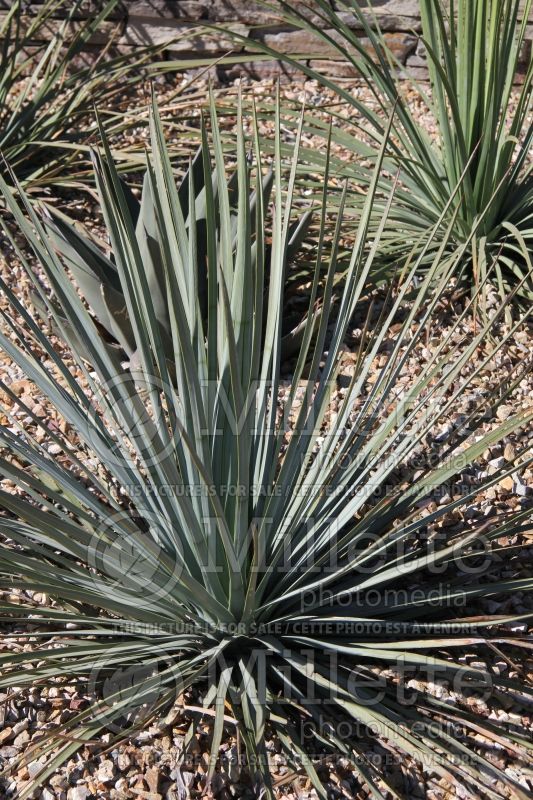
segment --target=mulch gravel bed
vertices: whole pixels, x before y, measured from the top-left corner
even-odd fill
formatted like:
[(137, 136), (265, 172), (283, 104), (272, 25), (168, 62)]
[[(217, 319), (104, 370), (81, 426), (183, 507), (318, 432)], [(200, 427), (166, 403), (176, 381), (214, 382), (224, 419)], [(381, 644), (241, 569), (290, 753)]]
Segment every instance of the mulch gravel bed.
[[(202, 705), (200, 691), (181, 697), (164, 721), (148, 727), (132, 741), (108, 750), (109, 735), (103, 735), (98, 742), (84, 747), (34, 793), (38, 800), (181, 800), (208, 796), (205, 783), (210, 735), (211, 716), (191, 712), (190, 707)], [(0, 694), (0, 764), (7, 766), (56, 723), (63, 722), (88, 702), (81, 686), (59, 685), (55, 687)], [(516, 473), (485, 492), (480, 492), (460, 517), (443, 521), (451, 526), (486, 519), (504, 511), (533, 506), (533, 471), (528, 468)], [(219, 751), (220, 766), (209, 794), (223, 800), (258, 797), (247, 770), (241, 767), (241, 742), (229, 731)], [(424, 773), (407, 759), (388, 766), (389, 778), (404, 797), (438, 800), (470, 797), (461, 787)], [(476, 380), (470, 391), (479, 397), (527, 363), (532, 354), (533, 331), (522, 325)], [(462, 309), (463, 298), (456, 299), (451, 288), (449, 297), (439, 306), (426, 335), (404, 367), (399, 383), (406, 388), (422, 370)], [(520, 430), (488, 451), (460, 477), (472, 485), (514, 458), (514, 452), (533, 441), (533, 430)], [(306, 778), (292, 773), (281, 755), (279, 743), (272, 739), (266, 744), (272, 758), (272, 774), (279, 800), (300, 800), (317, 797)], [(7, 357), (0, 353), (0, 367), (4, 380), (36, 415), (60, 427), (65, 424)], [(369, 795), (360, 785), (348, 760), (332, 757), (321, 766), (331, 798), (364, 798)], [(524, 659), (519, 666), (487, 648), (482, 655), (473, 650), (462, 655), (465, 663), (486, 665), (490, 670), (513, 678), (519, 671), (524, 680), (533, 680), (533, 662)], [(526, 369), (522, 380), (495, 417), (486, 419), (481, 428), (484, 433), (496, 428), (503, 419), (533, 405), (533, 375)], [(479, 603), (468, 612), (513, 614), (533, 612), (532, 597), (518, 594)], [(333, 100), (319, 85), (303, 80), (281, 88), (285, 96), (299, 103), (305, 93), (307, 105), (326, 108)], [(516, 721), (533, 733), (533, 713), (526, 719), (510, 697), (506, 707), (492, 708), (474, 700), (471, 706), (482, 716), (497, 721)], [(533, 533), (521, 536), (519, 556), (501, 561), (501, 574), (531, 575), (533, 563)], [(67, 200), (71, 211), (97, 233), (102, 231), (93, 200), (74, 193)], [(494, 749), (493, 760), (523, 785), (525, 790), (533, 791), (533, 772), (513, 763), (506, 752)], [(29, 288), (23, 272), (6, 249), (2, 265), (3, 275), (27, 301)], [(364, 309), (359, 320), (354, 319), (346, 346), (344, 376), (351, 375), (364, 321)], [(0, 797), (11, 797), (40, 767), (37, 759), (20, 768), (13, 778), (5, 781)], [(31, 647), (21, 627), (9, 626), (0, 648), (4, 651)], [(54, 603), (49, 597), (28, 590), (3, 593), (13, 602)], [(445, 680), (424, 687), (450, 704), (460, 701)], [(434, 431), (434, 438), (444, 437), (468, 410), (467, 398), (443, 426)], [(425, 500), (420, 512), (449, 501), (457, 487), (450, 483), (445, 492)], [(426, 108), (413, 91), (410, 103), (431, 134), (433, 123)], [(468, 316), (453, 334), (452, 342), (468, 343), (474, 323)], [(262, 81), (246, 89), (269, 97), (275, 88), (272, 81)], [(376, 375), (394, 336), (394, 328), (372, 367)], [(123, 138), (140, 144), (146, 137), (146, 128), (138, 128)], [(331, 405), (333, 413), (345, 390), (341, 383)], [(23, 411), (15, 405), (10, 412), (26, 425)], [(376, 289), (375, 319), (384, 295)], [(367, 754), (377, 758), (383, 753), (377, 743)], [(2, 488), (17, 492), (17, 487), (2, 479)], [(160, 105), (165, 106), (164, 92), (173, 88), (166, 85), (161, 90)], [(364, 86), (354, 85), (353, 90), (366, 97)], [(74, 444), (75, 433), (66, 431)], [(285, 376), (290, 383), (290, 363)], [(502, 788), (502, 798), (512, 795)], [(272, 130), (265, 122), (265, 134)], [(6, 416), (1, 424), (10, 424)]]

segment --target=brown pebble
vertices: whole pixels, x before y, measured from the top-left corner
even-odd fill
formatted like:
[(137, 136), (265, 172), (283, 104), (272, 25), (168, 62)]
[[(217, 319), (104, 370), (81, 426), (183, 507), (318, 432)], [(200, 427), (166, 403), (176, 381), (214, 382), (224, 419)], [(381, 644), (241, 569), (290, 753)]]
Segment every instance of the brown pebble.
[(512, 492), (514, 484), (513, 478), (510, 476), (508, 476), (504, 478), (499, 482), (499, 486), (503, 489), (508, 492)]

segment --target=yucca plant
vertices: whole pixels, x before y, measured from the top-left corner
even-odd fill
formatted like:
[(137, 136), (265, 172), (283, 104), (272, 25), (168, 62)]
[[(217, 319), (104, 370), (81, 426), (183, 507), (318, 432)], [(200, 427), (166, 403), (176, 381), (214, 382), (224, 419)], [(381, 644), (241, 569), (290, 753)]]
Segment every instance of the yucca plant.
[[(51, 208), (43, 207), (45, 226), (51, 232), (56, 247), (70, 269), (81, 292), (101, 325), (111, 336), (110, 345), (119, 347), (130, 369), (135, 369), (140, 357), (113, 250), (107, 253), (85, 232), (77, 230), (67, 218)], [(166, 239), (162, 239), (157, 222), (150, 175), (146, 172), (140, 201), (136, 198), (126, 182), (122, 182), (122, 191), (127, 201), (128, 227), (135, 230), (137, 244), (142, 256), (147, 286), (152, 298), (155, 314), (160, 327), (160, 336), (170, 369), (173, 375), (174, 349), (171, 334), (171, 310), (166, 300), (164, 263)], [(208, 232), (206, 223), (208, 190), (215, 208), (215, 237), (220, 238), (220, 210), (218, 206), (218, 177), (215, 169), (212, 173), (205, 167), (203, 149), (200, 148), (177, 188), (177, 194), (186, 229), (195, 226), (195, 234), (187, 234), (196, 241), (197, 282), (200, 307), (205, 326), (207, 311), (207, 274)], [(312, 211), (307, 211), (291, 225), (287, 254), (291, 275), (287, 274), (287, 284), (294, 293), (302, 277), (295, 261), (312, 220)], [(239, 192), (237, 172), (235, 170), (228, 181), (226, 198), (229, 206), (232, 251), (236, 251)], [(305, 330), (305, 322), (301, 320), (294, 325), (285, 325), (282, 346), (283, 357), (288, 358), (297, 351)], [(263, 180), (260, 213), (266, 214), (273, 181), (273, 172), (271, 168)], [(249, 198), (249, 212), (253, 223), (257, 210), (257, 192), (251, 191)], [(265, 267), (267, 276), (270, 268), (271, 247), (267, 246), (265, 257)], [(320, 310), (315, 308), (313, 312), (316, 327)], [(211, 180), (211, 188), (206, 190), (205, 183), (206, 175)], [(191, 199), (195, 209), (191, 214)], [(83, 352), (80, 341), (78, 351)]]
[[(109, 130), (120, 130), (124, 125), (123, 114), (114, 113), (109, 104), (112, 99), (147, 76), (143, 68), (161, 49), (157, 47), (140, 48), (134, 55), (106, 56), (105, 50), (86, 67), (74, 63), (101, 24), (117, 6), (118, 0), (103, 0), (97, 9), (83, 18), (83, 1), (47, 0), (40, 5), (30, 5), (23, 0), (13, 0), (0, 25), (0, 151), (27, 191), (41, 192), (53, 185), (83, 185), (88, 163), (79, 155), (95, 136), (94, 103), (100, 107)], [(2, 164), (2, 173), (6, 179), (9, 175)]]
[[(524, 682), (460, 660), (474, 651), (495, 648), (514, 664), (528, 640), (508, 626), (516, 617), (485, 613), (479, 605), (485, 598), (531, 589), (531, 576), (521, 574), (519, 552), (510, 544), (528, 528), (528, 508), (491, 517), (457, 516), (481, 492), (530, 462), (518, 439), (515, 462), (467, 486), (461, 494), (427, 509), (423, 500), (451, 482), (492, 445), (531, 422), (533, 411), (520, 411), (487, 433), (483, 421), (513, 391), (526, 367), (473, 397), (467, 414), (444, 439), (435, 433), (520, 325), (503, 331), (499, 345), (490, 344), (488, 323), (463, 344), (455, 336), (470, 313), (468, 305), (407, 388), (398, 376), (419, 348), (463, 251), (444, 261), (445, 238), (421, 285), (416, 276), (425, 251), (413, 257), (400, 288), (389, 293), (377, 323), (364, 325), (347, 373), (344, 345), (381, 240), (366, 238), (381, 164), (378, 159), (335, 317), (329, 313), (343, 218), (341, 203), (332, 244), (326, 249), (327, 174), (321, 206), (315, 280), (310, 290), (309, 309), (320, 297), (323, 308), (315, 338), (310, 315), (288, 390), (281, 374), (282, 309), (301, 127), (284, 182), (279, 111), (276, 119), (273, 196), (267, 217), (262, 206), (264, 172), (257, 126), (252, 127), (253, 168), (249, 163), (242, 119), (238, 117), (236, 228), (235, 232), (216, 114), (211, 106), (213, 145), (203, 142), (207, 255), (207, 314), (201, 311), (194, 192), (190, 190), (187, 225), (155, 108), (151, 122), (151, 146), (146, 183), (153, 199), (153, 225), (161, 246), (173, 355), (173, 377), (127, 196), (109, 155), (97, 163), (96, 180), (139, 358), (134, 371), (123, 371), (117, 354), (107, 348), (31, 204), (26, 203), (28, 221), (5, 181), (0, 181), (5, 200), (38, 261), (38, 271), (12, 239), (12, 246), (65, 342), (50, 340), (42, 325), (3, 280), (1, 347), (69, 426), (49, 425), (20, 398), (1, 380), (9, 424), (1, 426), (1, 473), (13, 483), (1, 489), (1, 585), (24, 590), (17, 604), (1, 603), (4, 622), (17, 625), (17, 642), (24, 640), (21, 623), (30, 621), (27, 639), (36, 647), (0, 654), (1, 686), (26, 687), (76, 683), (92, 702), (31, 746), (23, 759), (41, 758), (42, 770), (19, 794), (23, 800), (81, 746), (107, 729), (106, 748), (170, 708), (185, 691), (197, 691), (196, 706), (214, 710), (209, 775), (215, 773), (221, 737), (238, 730), (245, 745), (250, 773), (274, 797), (265, 741), (274, 736), (295, 769), (306, 769), (321, 797), (328, 795), (317, 771), (328, 753), (343, 754), (374, 797), (402, 796), (368, 753), (373, 746), (409, 757), (431, 774), (461, 782), (473, 796), (501, 797), (500, 783), (520, 799), (527, 792), (482, 749), (501, 748), (515, 761), (531, 764), (530, 744), (522, 727), (477, 716), (465, 701), (485, 683), (493, 689), (488, 704), (506, 696), (520, 707), (532, 699)], [(434, 679), (455, 681), (456, 705), (445, 704), (430, 689)], [(500, 577), (496, 561), (475, 570), (482, 543), (488, 559), (493, 545), (506, 566)], [(421, 690), (406, 699), (407, 671), (415, 669)], [(50, 605), (31, 601), (25, 589), (47, 594)], [(265, 301), (265, 257), (271, 240), (271, 260)], [(326, 251), (329, 255), (323, 288), (318, 281)], [(217, 177), (217, 205), (210, 180), (213, 162)], [(256, 191), (256, 211), (250, 209), (250, 188)], [(426, 243), (431, 248), (440, 220)]]
[[(391, 264), (411, 250), (415, 242), (422, 251), (428, 231), (442, 218), (442, 236), (453, 222), (447, 248), (450, 252), (469, 242), (458, 272), (469, 284), (481, 285), (490, 263), (492, 280), (502, 295), (520, 285), (519, 297), (530, 303), (533, 296), (532, 262), (533, 236), (533, 176), (531, 172), (533, 63), (530, 58), (520, 76), (520, 86), (513, 86), (524, 47), (532, 0), (420, 0), (423, 45), (427, 54), (431, 88), (429, 98), (421, 86), (417, 86), (435, 118), (435, 141), (413, 114), (404, 90), (405, 70), (390, 51), (373, 13), (372, 3), (361, 4), (355, 0), (340, 0), (336, 11), (327, 0), (314, 0), (297, 8), (282, 0), (271, 8), (292, 24), (308, 31), (353, 66), (369, 86), (382, 113), (377, 113), (341, 82), (300, 62), (300, 69), (334, 91), (357, 112), (351, 121), (340, 115), (333, 139), (346, 151), (376, 159), (386, 120), (394, 109), (393, 135), (389, 141), (388, 168), (393, 177), (398, 169), (400, 185), (381, 252)], [(325, 135), (328, 126), (309, 113), (306, 128), (308, 135)], [(358, 165), (337, 165), (366, 185), (372, 176)], [(298, 57), (279, 53), (257, 42), (262, 53), (298, 65)], [(323, 157), (317, 152), (314, 156), (318, 173), (324, 169)], [(392, 179), (380, 181), (385, 197)], [(378, 226), (383, 205), (376, 206)], [(447, 202), (458, 186), (453, 203)]]

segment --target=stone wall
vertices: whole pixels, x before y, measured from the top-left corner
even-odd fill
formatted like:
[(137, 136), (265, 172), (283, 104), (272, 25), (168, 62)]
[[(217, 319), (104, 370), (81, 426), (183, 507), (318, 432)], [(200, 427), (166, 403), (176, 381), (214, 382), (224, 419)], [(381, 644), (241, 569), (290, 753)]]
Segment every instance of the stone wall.
[[(239, 57), (239, 64), (230, 66), (221, 61), (216, 68), (219, 74), (232, 78), (244, 74), (260, 77), (280, 73), (290, 75), (293, 69), (272, 61), (252, 62), (249, 58), (254, 41), (259, 41), (276, 50), (300, 55), (308, 65), (324, 70), (333, 77), (353, 77), (354, 70), (335, 49), (306, 31), (291, 27), (272, 10), (253, 0), (123, 0), (111, 18), (102, 24), (91, 42), (91, 48), (98, 49), (111, 40), (114, 50), (125, 51), (147, 44), (162, 44), (172, 58), (190, 61), (207, 56), (221, 59), (230, 53)], [(423, 50), (417, 35), (420, 31), (418, 0), (361, 0), (362, 7), (371, 5), (391, 49), (400, 63), (419, 79), (427, 76)], [(357, 31), (363, 43), (367, 40), (346, 7), (334, 0), (329, 0), (349, 26)], [(289, 0), (291, 8), (312, 17), (313, 0)], [(197, 30), (199, 26), (221, 25), (240, 37), (238, 44), (221, 31)], [(524, 65), (531, 59), (531, 41), (533, 37), (533, 22), (532, 18), (527, 44), (522, 55)], [(85, 15), (93, 13), (99, 0), (84, 0), (80, 12)], [(5, 14), (13, 0), (0, 0), (0, 14)], [(35, 6), (44, 0), (29, 0), (28, 5)], [(53, 29), (54, 23), (52, 19), (48, 26)]]
[[(243, 73), (259, 77), (280, 73), (289, 74), (293, 71), (291, 67), (270, 61), (257, 62), (247, 61), (247, 55), (254, 49), (252, 41), (260, 41), (274, 50), (301, 55), (311, 67), (326, 68), (331, 75), (350, 77), (354, 74), (353, 70), (340, 56), (335, 49), (306, 31), (292, 28), (271, 10), (260, 3), (244, 0), (125, 0), (129, 19), (123, 38), (124, 43), (133, 44), (152, 42), (168, 42), (168, 49), (178, 57), (198, 56), (201, 52), (223, 57), (230, 50), (239, 52), (240, 63), (233, 66), (219, 65), (218, 72), (226, 72), (231, 78)], [(417, 43), (416, 31), (419, 27), (417, 0), (389, 0), (376, 8), (388, 42), (396, 56), (405, 64), (409, 58), (416, 55)], [(243, 38), (239, 47), (222, 34), (199, 36), (193, 41), (190, 36), (190, 26), (205, 23), (222, 24)], [(309, 3), (301, 0), (291, 0), (291, 8), (312, 17), (307, 10)], [(352, 14), (340, 11), (344, 19), (353, 25)], [(178, 39), (170, 41), (178, 30)]]

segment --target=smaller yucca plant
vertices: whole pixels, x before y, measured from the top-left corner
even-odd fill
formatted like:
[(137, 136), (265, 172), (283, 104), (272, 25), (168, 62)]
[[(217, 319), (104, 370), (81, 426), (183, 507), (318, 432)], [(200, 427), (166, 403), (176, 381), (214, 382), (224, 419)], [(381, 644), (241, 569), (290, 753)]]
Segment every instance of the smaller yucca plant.
[[(531, 171), (533, 60), (521, 66), (531, 10), (531, 0), (450, 0), (421, 0), (422, 43), (426, 52), (432, 93), (416, 85), (436, 121), (432, 138), (409, 106), (403, 79), (410, 74), (393, 55), (374, 15), (373, 4), (342, 0), (335, 11), (327, 0), (314, 0), (300, 9), (280, 0), (281, 14), (287, 21), (312, 33), (355, 68), (371, 90), (377, 104), (386, 117), (395, 114), (387, 159), (389, 175), (399, 174), (400, 185), (382, 242), (382, 257), (394, 264), (415, 246), (424, 251), (428, 233), (440, 218), (448, 250), (460, 248), (464, 254), (457, 273), (470, 285), (481, 286), (487, 274), (502, 296), (520, 286), (516, 297), (530, 303), (533, 296), (532, 258), (533, 248), (533, 176)], [(356, 113), (352, 121), (357, 131), (353, 136), (348, 121), (342, 114), (332, 136), (344, 151), (376, 159), (384, 129), (383, 113), (378, 113), (357, 94), (327, 74), (300, 63), (301, 70), (337, 93)], [(335, 169), (368, 185), (372, 175), (358, 164), (338, 162)], [(309, 113), (305, 130), (310, 135), (325, 137), (327, 126)], [(295, 58), (256, 44), (269, 55), (299, 65)], [(319, 173), (325, 168), (320, 153), (307, 153)], [(379, 184), (386, 197), (394, 177), (383, 176)], [(376, 203), (375, 225), (379, 225), (384, 203)], [(513, 84), (518, 75), (521, 85)]]
[[(416, 277), (423, 253), (407, 265), (401, 289), (391, 294), (377, 325), (366, 324), (346, 389), (333, 416), (327, 413), (344, 365), (344, 342), (380, 243), (367, 235), (380, 161), (365, 206), (342, 294), (333, 316), (331, 302), (343, 214), (326, 249), (327, 174), (321, 207), (315, 278), (309, 294), (310, 310), (320, 296), (323, 309), (316, 333), (310, 314), (287, 392), (281, 374), (282, 312), (301, 126), (284, 183), (279, 112), (276, 119), (273, 196), (268, 217), (263, 210), (263, 168), (257, 127), (253, 134), (254, 166), (249, 163), (240, 115), (238, 119), (236, 228), (233, 219), (216, 116), (212, 107), (212, 155), (204, 132), (203, 151), (207, 256), (207, 312), (201, 309), (193, 186), (189, 193), (188, 226), (155, 111), (147, 179), (163, 261), (162, 291), (169, 309), (172, 373), (127, 196), (110, 157), (97, 167), (97, 183), (138, 356), (135, 370), (123, 371), (118, 354), (107, 347), (31, 205), (27, 221), (5, 182), (0, 181), (5, 200), (39, 261), (39, 274), (11, 241), (42, 301), (71, 351), (63, 354), (3, 280), (0, 344), (76, 435), (73, 442), (62, 425), (45, 427), (54, 457), (35, 429), (46, 424), (19, 398), (19, 409), (36, 424), (21, 426), (9, 402), (4, 409), (11, 423), (0, 428), (0, 470), (16, 487), (0, 489), (1, 584), (48, 594), (53, 605), (37, 604), (23, 596), (19, 605), (1, 605), (6, 623), (32, 619), (28, 639), (37, 649), (1, 654), (2, 686), (77, 685), (92, 702), (30, 748), (23, 758), (47, 758), (41, 773), (19, 793), (23, 800), (83, 744), (108, 729), (107, 746), (169, 708), (184, 691), (196, 690), (206, 711), (214, 707), (210, 769), (212, 776), (226, 726), (239, 729), (252, 773), (273, 797), (265, 740), (275, 736), (291, 764), (307, 771), (321, 797), (328, 796), (316, 768), (327, 753), (342, 753), (374, 797), (401, 796), (366, 753), (371, 745), (408, 756), (430, 773), (460, 782), (476, 796), (499, 797), (499, 782), (520, 798), (527, 796), (517, 782), (478, 750), (473, 736), (505, 748), (514, 760), (531, 763), (530, 746), (521, 727), (477, 717), (463, 701), (483, 683), (493, 688), (488, 703), (509, 692), (518, 705), (531, 701), (531, 689), (481, 666), (466, 668), (459, 656), (488, 644), (515, 654), (527, 642), (504, 626), (515, 618), (480, 614), (475, 600), (531, 588), (505, 539), (528, 528), (528, 510), (442, 525), (479, 493), (530, 461), (519, 445), (515, 462), (467, 488), (463, 494), (426, 511), (420, 501), (450, 481), (494, 443), (532, 420), (533, 412), (520, 412), (487, 434), (480, 431), (487, 410), (511, 393), (521, 374), (475, 398), (464, 420), (428, 453), (425, 444), (515, 329), (508, 330), (497, 347), (480, 328), (463, 347), (454, 338), (468, 307), (406, 391), (398, 392), (398, 376), (426, 335), (426, 329), (456, 267), (438, 253), (421, 285)], [(497, 541), (507, 574), (460, 568)], [(442, 703), (425, 682), (436, 678), (455, 681), (458, 705)], [(423, 689), (406, 698), (406, 669), (416, 670)], [(400, 479), (399, 468), (416, 462), (409, 480)], [(211, 160), (215, 161), (218, 203), (213, 200)], [(2, 380), (0, 387), (12, 402), (15, 392)], [(250, 208), (250, 187), (256, 191), (256, 214)], [(266, 278), (267, 239), (271, 242), (270, 270)], [(404, 319), (391, 335), (392, 324), (403, 309)], [(376, 373), (372, 367), (378, 354), (386, 358)], [(319, 282), (327, 252), (325, 285)], [(413, 583), (417, 597), (404, 590)]]
[[(105, 111), (104, 116), (108, 130), (118, 131), (124, 126), (123, 113), (114, 113), (110, 106), (112, 99), (146, 77), (145, 65), (161, 51), (159, 47), (140, 48), (134, 55), (126, 54), (110, 58), (103, 53), (91, 62), (83, 50), (101, 24), (118, 5), (118, 0), (105, 0), (97, 5), (96, 12), (89, 14), (83, 9), (84, 0), (46, 0), (41, 4), (31, 5), (23, 0), (13, 0), (0, 25), (0, 150), (2, 157), (0, 168), (5, 179), (10, 180), (4, 159), (25, 189), (34, 193), (49, 193), (51, 186), (65, 185), (84, 187), (89, 165), (81, 156), (96, 133), (93, 110), (95, 102)], [(88, 66), (79, 65), (75, 60), (84, 58)]]

